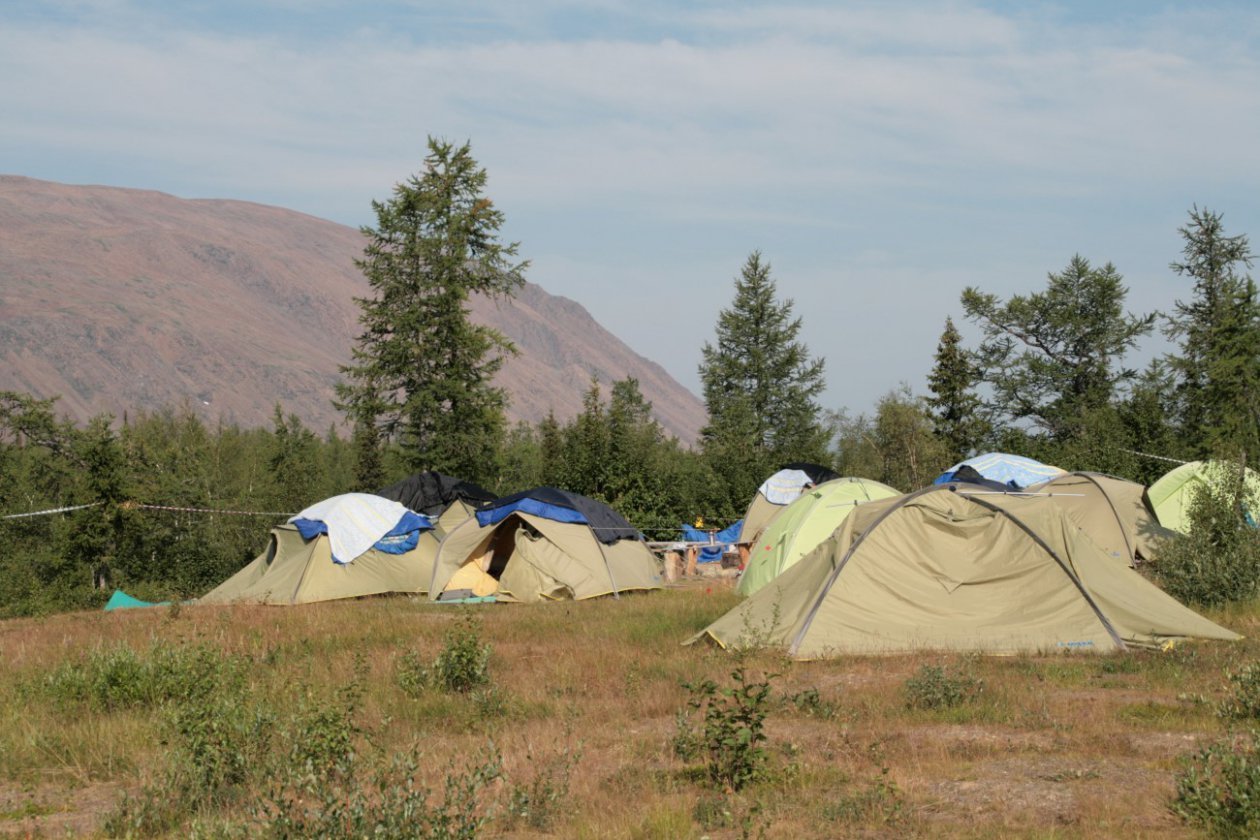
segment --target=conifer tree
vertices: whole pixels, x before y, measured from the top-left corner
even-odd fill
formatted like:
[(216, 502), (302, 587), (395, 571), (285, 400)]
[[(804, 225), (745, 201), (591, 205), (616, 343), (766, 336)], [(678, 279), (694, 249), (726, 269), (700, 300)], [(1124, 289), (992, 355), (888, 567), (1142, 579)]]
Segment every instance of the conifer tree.
[(820, 409), (815, 400), (823, 387), (823, 359), (810, 359), (807, 346), (798, 340), (802, 320), (792, 317), (793, 301), (778, 301), (769, 263), (763, 262), (759, 252), (751, 253), (735, 282), (735, 295), (731, 307), (720, 312), (716, 329), (716, 343), (703, 345), (700, 373), (710, 422), (701, 432), (703, 448), (715, 471), (727, 481), (735, 499), (748, 499), (767, 473), (790, 461), (826, 462), (828, 433), (820, 420)]
[(1260, 307), (1254, 281), (1243, 270), (1250, 267), (1254, 258), (1246, 235), (1225, 236), (1221, 214), (1193, 207), (1189, 223), (1178, 230), (1184, 239), (1183, 261), (1170, 264), (1173, 271), (1194, 281), (1190, 302), (1178, 301), (1167, 328), (1169, 337), (1181, 340), (1180, 353), (1167, 359), (1178, 379), (1176, 391), (1182, 434), (1197, 456), (1232, 457), (1243, 451), (1253, 463), (1260, 457)]
[(609, 431), (605, 409), (598, 381), (593, 377), (583, 398), (583, 410), (564, 431), (564, 455), (565, 471), (562, 485), (565, 489), (608, 502), (605, 492), (605, 476), (608, 466)]
[[(566, 472), (564, 433), (553, 411), (549, 410), (547, 417), (540, 422), (538, 427), (541, 467), (540, 484), (546, 486), (555, 486), (563, 483)], [(515, 490), (523, 490), (527, 487), (519, 487)]]
[(318, 456), (319, 442), (315, 434), (304, 426), (296, 414), (284, 415), (281, 405), (277, 403), (273, 415), (273, 444), (268, 461), (268, 472), (271, 479), (271, 505), (282, 511), (299, 511), (326, 496), (322, 491), (323, 477)]
[(952, 464), (969, 457), (981, 443), (987, 431), (987, 423), (981, 415), (981, 401), (974, 389), (978, 379), (978, 372), (970, 356), (961, 344), (962, 339), (951, 318), (947, 317), (935, 357), (935, 364), (929, 375), (929, 389), (933, 395), (925, 399), (930, 408), (934, 431), (946, 448), (946, 456)]
[(354, 455), (354, 487), (357, 492), (373, 492), (386, 484), (381, 448), (380, 435), (376, 424), (367, 420), (355, 422), (353, 429), (352, 440)]
[(1155, 314), (1133, 315), (1123, 311), (1127, 290), (1118, 271), (1109, 263), (1098, 269), (1077, 254), (1062, 272), (1049, 274), (1046, 291), (1012, 296), (1006, 303), (971, 286), (963, 292), (962, 303), (968, 318), (980, 324), (986, 336), (976, 354), (983, 381), (992, 386), (993, 400), (989, 407), (1012, 421), (1030, 420), (1054, 441), (1065, 441), (1083, 434), (1087, 418), (1097, 421), (1096, 411), (1110, 409), (1122, 385), (1136, 377), (1136, 371), (1121, 367), (1121, 360), (1152, 327)]
[(362, 259), (356, 263), (366, 276), (374, 296), (359, 300), (362, 330), (352, 351), (352, 364), (341, 369), (347, 380), (337, 387), (338, 405), (353, 421), (378, 424), (385, 441), (399, 444), (406, 467), (413, 471), (431, 469), (492, 485), (505, 427), (506, 394), (491, 383), (512, 345), (498, 331), (470, 322), (468, 303), (471, 294), (509, 295), (524, 283), (525, 262), (514, 262), (518, 244), (501, 244), (496, 237), (505, 217), (483, 193), (488, 176), (472, 157), (469, 143), (459, 146), (430, 138), (423, 172), (396, 186), (390, 201), (372, 203), (378, 224), (362, 229), (369, 240)]

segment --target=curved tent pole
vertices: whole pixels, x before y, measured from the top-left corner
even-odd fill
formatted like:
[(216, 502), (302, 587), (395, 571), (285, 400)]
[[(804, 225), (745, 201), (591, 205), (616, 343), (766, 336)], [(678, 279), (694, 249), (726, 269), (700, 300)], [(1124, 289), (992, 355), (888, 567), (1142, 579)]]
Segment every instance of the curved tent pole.
[(591, 527), (592, 536), (595, 540), (606, 568), (611, 586), (614, 599), (619, 600), (619, 593), (606, 552), (604, 550), (604, 544), (595, 533), (595, 529)]
[(863, 543), (867, 536), (877, 528), (894, 512), (900, 509), (909, 501), (935, 489), (939, 489), (941, 485), (934, 485), (904, 496), (896, 504), (892, 505), (853, 542), (824, 584), (801, 625), (789, 648), (789, 656), (795, 656), (804, 637), (822, 604), (840, 573), (858, 547)]
[(1132, 565), (1135, 560), (1135, 548), (1130, 542), (1128, 532), (1115, 507), (1109, 495), (1103, 488), (1094, 475), (1090, 473), (1078, 473), (1094, 484), (1107, 502), (1120, 528), (1121, 534), (1124, 540), (1128, 554), (1129, 565)]
[(1005, 517), (1031, 537), (1034, 541), (1038, 545), (1053, 558), (1084, 598), (1109, 634), (1121, 650), (1126, 650), (1127, 646), (1081, 582), (1079, 578), (1046, 542), (1020, 519), (1011, 513), (997, 506), (980, 499), (973, 497), (973, 501)]

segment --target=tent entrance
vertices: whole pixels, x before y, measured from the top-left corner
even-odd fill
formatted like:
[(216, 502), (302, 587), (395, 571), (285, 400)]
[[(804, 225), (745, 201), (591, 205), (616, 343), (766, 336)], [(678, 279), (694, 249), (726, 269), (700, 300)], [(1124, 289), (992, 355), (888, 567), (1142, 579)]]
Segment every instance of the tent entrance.
[(505, 524), (497, 528), (452, 577), (443, 590), (440, 600), (451, 600), (468, 597), (485, 597), (500, 593), (500, 582), (517, 550), (517, 535), (523, 529), (534, 530), (514, 514)]

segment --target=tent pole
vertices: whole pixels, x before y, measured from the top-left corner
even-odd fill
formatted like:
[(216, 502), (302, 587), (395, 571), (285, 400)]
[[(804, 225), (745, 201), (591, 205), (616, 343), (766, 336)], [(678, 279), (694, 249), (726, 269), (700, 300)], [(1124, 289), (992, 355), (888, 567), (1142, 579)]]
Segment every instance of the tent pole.
[(593, 527), (591, 530), (592, 535), (595, 540), (605, 564), (612, 590), (613, 598), (619, 600), (620, 597), (607, 555), (604, 549), (604, 544), (595, 533)]

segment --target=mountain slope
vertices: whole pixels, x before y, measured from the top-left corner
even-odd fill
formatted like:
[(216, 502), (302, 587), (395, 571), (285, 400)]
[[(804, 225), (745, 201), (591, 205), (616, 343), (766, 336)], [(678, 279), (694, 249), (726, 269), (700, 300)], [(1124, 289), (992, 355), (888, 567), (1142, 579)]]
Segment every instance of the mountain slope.
[[(245, 426), (268, 425), (277, 402), (320, 432), (342, 419), (330, 405), (339, 365), (346, 363), (358, 328), (355, 299), (370, 291), (352, 261), (362, 253), (363, 239), (358, 230), (281, 208), (228, 200), (189, 200), (151, 191), (63, 185), (15, 176), (0, 176), (0, 389), (60, 397), (59, 410), (79, 420), (98, 413), (191, 404), (211, 421), (221, 418)], [(576, 414), (593, 374), (603, 383), (635, 376), (665, 430), (687, 442), (693, 441), (705, 418), (701, 402), (656, 364), (638, 355), (600, 325), (577, 302), (551, 295), (532, 282), (510, 301), (473, 300), (473, 319), (502, 331), (517, 345), (520, 355), (507, 361), (497, 381), (510, 393), (510, 418), (538, 421), (551, 409), (562, 420)]]

